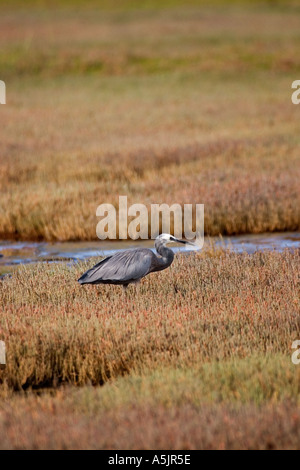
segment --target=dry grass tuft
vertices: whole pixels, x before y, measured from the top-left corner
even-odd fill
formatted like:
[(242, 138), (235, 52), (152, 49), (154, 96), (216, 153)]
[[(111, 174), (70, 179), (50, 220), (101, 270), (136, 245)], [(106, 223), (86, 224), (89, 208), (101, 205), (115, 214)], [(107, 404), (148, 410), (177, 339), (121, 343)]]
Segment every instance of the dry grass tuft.
[(299, 337), (299, 252), (281, 254), (274, 252), (253, 255), (226, 253), (222, 256), (179, 256), (169, 271), (151, 275), (143, 281), (137, 293), (135, 286), (131, 286), (127, 297), (119, 286), (79, 286), (76, 279), (91, 263), (77, 265), (71, 268), (57, 264), (29, 266), (23, 267), (1, 283), (0, 295), (4, 313), (0, 318), (1, 336), (7, 343), (7, 364), (5, 380), (9, 387), (17, 390), (32, 387), (54, 386), (63, 383), (82, 385), (87, 383), (102, 384), (111, 378), (148, 368), (153, 370), (158, 364), (183, 366), (215, 360), (247, 357), (253, 354), (281, 354), (290, 355), (292, 339)]

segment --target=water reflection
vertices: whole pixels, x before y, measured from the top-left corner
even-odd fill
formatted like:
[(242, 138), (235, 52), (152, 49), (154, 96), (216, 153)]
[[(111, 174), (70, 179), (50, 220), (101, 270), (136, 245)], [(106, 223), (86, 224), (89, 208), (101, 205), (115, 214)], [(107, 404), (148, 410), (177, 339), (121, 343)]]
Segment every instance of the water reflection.
[[(121, 250), (138, 247), (146, 247), (154, 249), (154, 240), (132, 241), (99, 241), (89, 242), (58, 242), (54, 243), (38, 242), (20, 242), (4, 241), (0, 242), (0, 266), (13, 265), (23, 263), (30, 263), (40, 261), (50, 261), (83, 260), (93, 257), (106, 256)], [(222, 246), (237, 252), (245, 251), (249, 253), (253, 253), (259, 250), (274, 250), (281, 251), (287, 248), (293, 249), (300, 248), (300, 232), (286, 232), (282, 233), (271, 233), (254, 235), (252, 234), (219, 238), (210, 238), (206, 237), (204, 246), (214, 242), (218, 246)], [(178, 247), (171, 245), (175, 252), (183, 252), (192, 251), (193, 247)]]

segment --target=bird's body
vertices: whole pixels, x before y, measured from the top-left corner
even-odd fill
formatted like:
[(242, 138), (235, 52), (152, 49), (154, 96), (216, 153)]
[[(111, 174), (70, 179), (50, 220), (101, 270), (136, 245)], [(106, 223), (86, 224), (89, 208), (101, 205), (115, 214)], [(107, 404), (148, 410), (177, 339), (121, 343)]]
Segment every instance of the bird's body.
[(174, 252), (164, 244), (171, 241), (183, 243), (189, 243), (183, 240), (179, 240), (168, 234), (163, 234), (158, 236), (155, 242), (155, 247), (160, 256), (159, 258), (151, 249), (143, 248), (139, 248), (130, 250), (126, 250), (107, 257), (83, 274), (77, 281), (81, 284), (113, 284), (122, 285), (126, 287), (131, 283), (135, 283), (140, 281), (140, 279), (153, 272), (164, 270), (172, 264), (174, 257)]

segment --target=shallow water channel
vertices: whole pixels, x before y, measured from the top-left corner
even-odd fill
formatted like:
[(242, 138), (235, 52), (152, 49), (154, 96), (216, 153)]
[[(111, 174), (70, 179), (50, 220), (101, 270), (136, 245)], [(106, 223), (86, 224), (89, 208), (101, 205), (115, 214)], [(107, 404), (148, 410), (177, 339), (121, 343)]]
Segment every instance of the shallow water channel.
[[(154, 244), (154, 240), (124, 241), (100, 241), (87, 242), (83, 241), (75, 242), (57, 242), (53, 243), (43, 242), (22, 242), (6, 241), (4, 240), (0, 242), (0, 274), (10, 271), (9, 267), (13, 268), (15, 266), (22, 263), (77, 261), (87, 259), (93, 257), (106, 256), (121, 250), (138, 247), (146, 247), (153, 248)], [(219, 238), (205, 238), (205, 245), (213, 243), (217, 246), (222, 246), (238, 252), (246, 251), (251, 254), (259, 250), (274, 250), (281, 251), (287, 248), (294, 249), (300, 249), (300, 232), (286, 232), (280, 233), (252, 234)], [(187, 252), (187, 248), (177, 247), (173, 246), (174, 252)]]

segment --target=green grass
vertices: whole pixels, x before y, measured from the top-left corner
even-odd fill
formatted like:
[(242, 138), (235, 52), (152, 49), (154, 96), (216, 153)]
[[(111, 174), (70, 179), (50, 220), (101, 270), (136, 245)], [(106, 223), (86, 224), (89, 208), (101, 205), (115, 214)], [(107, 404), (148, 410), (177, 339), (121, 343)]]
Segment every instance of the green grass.
[[(128, 376), (116, 379), (103, 388), (90, 389), (84, 389), (76, 395), (82, 398), (82, 407), (77, 407), (78, 411), (91, 414), (120, 407), (147, 404), (154, 408), (160, 406), (168, 408), (189, 405), (196, 408), (201, 408), (204, 403), (223, 403), (239, 405), (250, 403), (259, 406), (268, 403), (279, 403), (288, 400), (299, 404), (300, 370), (290, 361), (290, 356), (274, 354), (275, 355), (255, 356), (242, 359), (233, 359), (221, 362), (198, 363), (191, 367), (158, 368), (152, 373), (146, 372), (143, 376), (133, 373)], [(91, 399), (84, 400), (86, 394), (91, 394)]]

